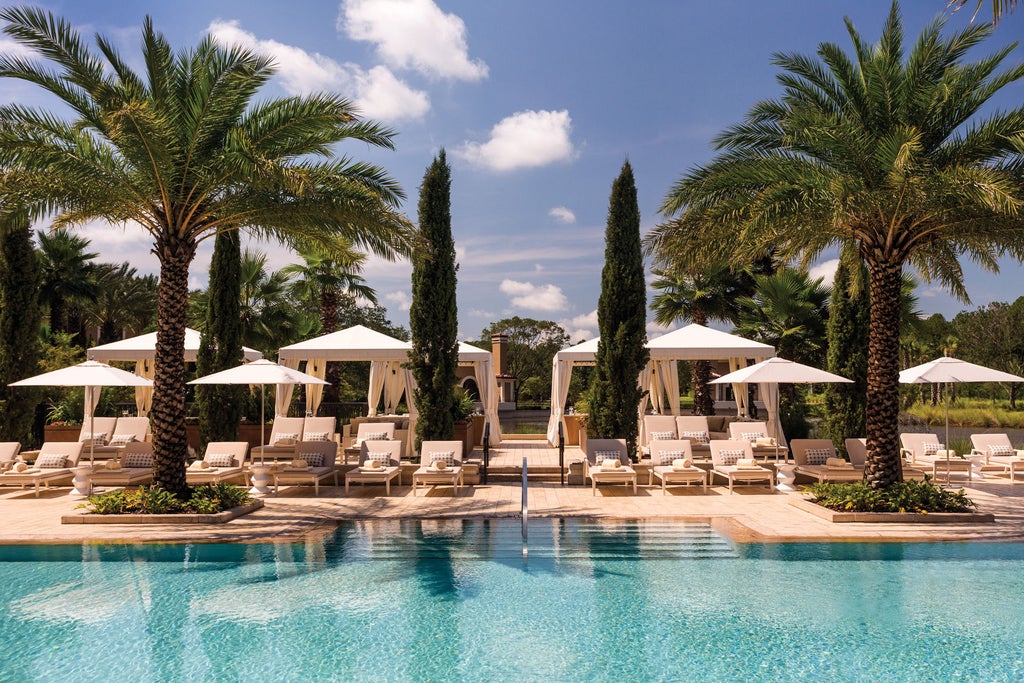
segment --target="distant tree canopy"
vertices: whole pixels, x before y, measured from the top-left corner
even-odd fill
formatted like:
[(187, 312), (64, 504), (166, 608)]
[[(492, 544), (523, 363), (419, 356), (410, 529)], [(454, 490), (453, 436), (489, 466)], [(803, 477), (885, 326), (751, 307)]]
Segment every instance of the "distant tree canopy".
[[(963, 359), (1024, 377), (1024, 338), (1020, 335), (1024, 327), (1024, 297), (1020, 297), (1011, 304), (995, 302), (972, 311), (965, 311), (955, 316), (951, 324), (959, 356)], [(1016, 408), (1016, 400), (1022, 385), (1009, 382), (1005, 387), (1009, 394), (1010, 408)]]
[(490, 350), (492, 335), (501, 334), (507, 335), (507, 372), (516, 378), (516, 401), (521, 397), (532, 401), (544, 400), (551, 395), (551, 362), (555, 353), (569, 345), (569, 335), (561, 326), (552, 321), (513, 317), (497, 321), (482, 329), (477, 346)]

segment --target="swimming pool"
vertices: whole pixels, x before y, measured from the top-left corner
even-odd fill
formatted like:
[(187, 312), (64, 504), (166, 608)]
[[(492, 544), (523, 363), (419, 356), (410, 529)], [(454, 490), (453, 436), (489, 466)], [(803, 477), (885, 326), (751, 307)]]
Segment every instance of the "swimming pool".
[(530, 522), (529, 555), (524, 560), (519, 523), (511, 519), (348, 523), (323, 539), (300, 544), (254, 545), (0, 547), (0, 681), (407, 681), (844, 680), (1020, 680), (1024, 675), (1024, 544), (839, 544), (735, 545), (703, 524), (536, 519)]

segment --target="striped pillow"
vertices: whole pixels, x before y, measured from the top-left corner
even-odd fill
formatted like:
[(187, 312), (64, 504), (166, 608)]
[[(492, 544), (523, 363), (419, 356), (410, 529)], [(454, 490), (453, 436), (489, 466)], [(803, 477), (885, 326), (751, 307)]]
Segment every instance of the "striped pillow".
[(735, 450), (725, 450), (719, 451), (719, 458), (720, 464), (728, 466), (735, 465), (739, 459), (746, 457), (746, 450), (737, 449)]
[(673, 450), (671, 451), (652, 451), (652, 465), (657, 466), (667, 466), (672, 465), (673, 460), (678, 459), (686, 458), (684, 451), (680, 450)]
[(304, 436), (304, 441), (328, 441), (329, 432), (307, 432)]
[(125, 453), (121, 459), (122, 466), (128, 468), (152, 468), (152, 456), (148, 453)]
[(1003, 457), (1011, 457), (1015, 456), (1015, 450), (1010, 446), (1003, 444), (1001, 445), (991, 445), (988, 447), (990, 456)]
[(299, 459), (305, 460), (308, 466), (318, 468), (324, 466), (324, 454), (319, 452), (306, 452), (298, 454)]
[(707, 446), (710, 442), (709, 432), (705, 431), (685, 431), (680, 434), (680, 438), (688, 439), (695, 444)]
[(234, 463), (234, 456), (230, 454), (215, 453), (211, 454), (208, 453), (203, 459), (212, 467), (232, 467)]
[(807, 449), (805, 452), (806, 464), (812, 466), (825, 465), (828, 459), (833, 456), (831, 449), (825, 448), (819, 449)]
[(671, 440), (675, 439), (675, 433), (670, 431), (653, 431), (650, 436), (650, 440), (654, 441), (659, 440)]
[(939, 450), (944, 449), (944, 444), (940, 443), (923, 443), (922, 446), (923, 455), (927, 457), (928, 456), (935, 456)]
[(67, 464), (68, 456), (64, 454), (44, 454), (37, 457), (35, 463), (35, 467), (42, 469), (58, 469), (66, 467)]

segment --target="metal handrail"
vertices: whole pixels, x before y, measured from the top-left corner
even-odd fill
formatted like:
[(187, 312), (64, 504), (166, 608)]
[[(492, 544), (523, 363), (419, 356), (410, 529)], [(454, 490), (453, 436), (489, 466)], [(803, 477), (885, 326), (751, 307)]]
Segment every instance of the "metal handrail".
[(563, 425), (561, 421), (558, 422), (558, 445), (559, 455), (560, 477), (560, 482), (562, 486), (565, 486), (565, 475), (564, 454), (565, 442), (563, 430)]
[(527, 527), (528, 517), (528, 473), (527, 458), (524, 456), (522, 464), (522, 491), (521, 516), (523, 547), (523, 554), (527, 555), (528, 525)]
[(482, 441), (483, 459), (483, 463), (481, 477), (482, 484), (486, 485), (488, 481), (489, 458), (490, 452), (489, 442), (490, 434), (490, 424), (485, 422)]

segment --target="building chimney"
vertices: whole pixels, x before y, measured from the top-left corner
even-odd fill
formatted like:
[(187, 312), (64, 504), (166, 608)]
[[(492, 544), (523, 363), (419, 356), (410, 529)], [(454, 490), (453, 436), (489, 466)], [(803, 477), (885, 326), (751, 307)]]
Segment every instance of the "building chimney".
[(508, 371), (508, 361), (507, 352), (508, 336), (504, 334), (493, 334), (491, 338), (493, 359), (496, 375), (501, 376), (507, 375)]

